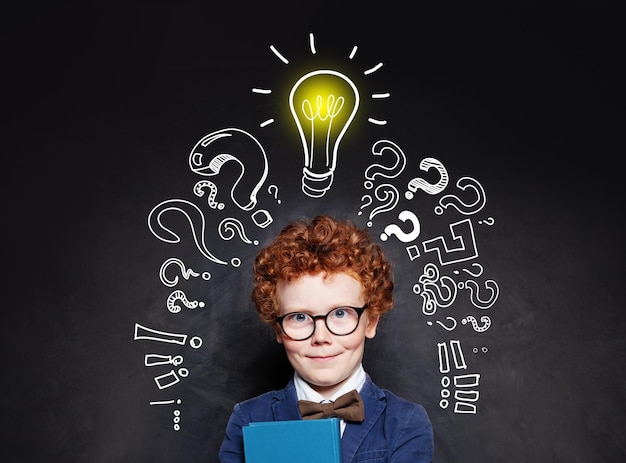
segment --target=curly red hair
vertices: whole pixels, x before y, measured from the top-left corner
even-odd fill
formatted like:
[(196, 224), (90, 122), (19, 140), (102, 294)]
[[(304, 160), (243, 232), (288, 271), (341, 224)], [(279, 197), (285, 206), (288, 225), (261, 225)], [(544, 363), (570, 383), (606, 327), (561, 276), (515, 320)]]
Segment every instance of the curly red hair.
[(296, 221), (283, 228), (272, 243), (260, 251), (255, 260), (253, 268), (254, 276), (252, 298), (261, 320), (269, 324), (275, 323), (277, 312), (276, 286), (279, 280), (293, 281), (306, 274), (316, 274), (322, 272), (327, 274), (348, 273), (362, 284), (368, 312), (374, 316), (380, 316), (392, 309), (394, 302), (391, 264), (387, 261), (380, 246), (374, 242), (367, 231), (359, 228), (350, 221), (338, 221), (327, 215), (319, 215), (312, 219)]

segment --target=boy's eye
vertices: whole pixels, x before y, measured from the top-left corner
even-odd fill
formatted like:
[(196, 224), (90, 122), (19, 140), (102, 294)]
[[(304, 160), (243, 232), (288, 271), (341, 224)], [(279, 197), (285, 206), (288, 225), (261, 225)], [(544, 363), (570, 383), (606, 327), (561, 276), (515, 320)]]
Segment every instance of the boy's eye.
[(341, 307), (334, 310), (333, 315), (336, 318), (342, 318), (346, 316), (346, 310), (343, 308)]
[(292, 315), (292, 320), (296, 322), (303, 322), (307, 321), (309, 317), (306, 314), (302, 313), (297, 313)]

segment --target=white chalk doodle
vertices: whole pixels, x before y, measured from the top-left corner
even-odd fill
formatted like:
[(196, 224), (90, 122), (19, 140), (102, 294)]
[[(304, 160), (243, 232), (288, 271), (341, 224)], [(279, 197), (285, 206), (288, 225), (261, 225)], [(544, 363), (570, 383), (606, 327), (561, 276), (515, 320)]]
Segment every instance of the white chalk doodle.
[(442, 376), (441, 381), (441, 387), (442, 385), (441, 393), (442, 399), (439, 403), (440, 407), (443, 409), (447, 408), (449, 404), (449, 402), (447, 399), (450, 395), (449, 389), (451, 382), (450, 378), (447, 376)]
[[(435, 322), (438, 324), (447, 331), (452, 331), (456, 328), (457, 324), (457, 320), (453, 317), (448, 316), (446, 319), (447, 321), (451, 321), (450, 326), (446, 325), (442, 321), (438, 320)], [(433, 325), (432, 321), (427, 321), (427, 325), (431, 326)]]
[(451, 194), (443, 196), (439, 201), (439, 205), (434, 208), (436, 215), (442, 215), (447, 208), (451, 206), (463, 215), (469, 215), (474, 214), (481, 210), (486, 205), (486, 196), (482, 185), (477, 181), (470, 177), (462, 177), (457, 181), (456, 186), (463, 191), (470, 189), (474, 191), (476, 197), (473, 202), (464, 203), (460, 198), (455, 195)]
[(394, 156), (388, 157), (394, 161), (389, 166), (378, 163), (374, 163), (367, 168), (364, 175), (366, 179), (364, 185), (366, 189), (373, 189), (375, 178), (380, 177), (391, 179), (398, 177), (404, 171), (406, 164), (406, 156), (400, 147), (392, 141), (386, 140), (378, 140), (372, 147), (372, 155), (383, 157), (390, 154)]
[[(277, 185), (276, 185), (273, 184), (268, 186), (268, 193), (271, 195), (273, 195), (273, 198), (278, 202), (276, 203), (281, 204), (282, 200), (278, 198), (278, 190), (279, 190)], [(273, 194), (272, 192), (273, 190)]]
[(371, 195), (366, 194), (361, 197), (361, 200), (364, 204), (361, 205), (359, 210), (358, 215), (362, 215), (364, 209), (371, 205), (373, 201)]
[[(234, 163), (240, 167), (240, 173), (230, 189), (230, 197), (233, 203), (242, 210), (249, 211), (257, 205), (257, 194), (268, 176), (268, 165), (267, 156), (263, 147), (259, 141), (249, 133), (239, 128), (226, 128), (208, 134), (199, 140), (189, 154), (189, 166), (193, 173), (205, 176), (217, 176), (226, 163)], [(251, 191), (242, 191), (240, 184), (253, 184)]]
[(147, 340), (184, 345), (187, 339), (188, 335), (168, 332), (151, 329), (137, 323), (135, 323), (134, 340)]
[(424, 252), (436, 252), (441, 265), (448, 265), (474, 259), (478, 257), (478, 253), (475, 236), (472, 224), (470, 219), (464, 219), (449, 225), (451, 239), (447, 240), (442, 235), (422, 242)]
[(442, 374), (450, 372), (450, 362), (448, 348), (446, 342), (439, 342), (437, 344), (439, 364), (439, 370)]
[(440, 193), (447, 187), (449, 180), (449, 176), (447, 170), (439, 160), (430, 157), (422, 160), (419, 165), (420, 170), (428, 172), (431, 169), (436, 169), (439, 174), (439, 180), (435, 183), (430, 183), (420, 177), (416, 177), (410, 181), (407, 186), (408, 191), (405, 192), (405, 197), (409, 200), (413, 198), (417, 190), (421, 190), (430, 195), (435, 195)]
[[(470, 267), (475, 268), (477, 269), (475, 273), (470, 270), (465, 268), (461, 269), (464, 272), (474, 277), (478, 277), (478, 276), (482, 275), (484, 268), (481, 263), (473, 262)], [(460, 274), (460, 270), (454, 270), (453, 272), (458, 275)]]
[(168, 388), (180, 382), (180, 377), (187, 377), (189, 373), (187, 369), (181, 367), (178, 371), (178, 375), (173, 369), (167, 373), (158, 376), (154, 378), (154, 380), (160, 390)]
[(465, 359), (461, 346), (460, 340), (451, 340), (450, 345), (454, 362), (456, 369), (466, 369), (467, 365)]
[(267, 210), (263, 209), (257, 209), (251, 216), (252, 220), (257, 226), (261, 228), (265, 228), (273, 222), (273, 218), (271, 214)]
[(491, 325), (491, 321), (490, 317), (486, 316), (481, 316), (480, 319), (481, 325), (478, 324), (478, 320), (473, 316), (469, 315), (462, 319), (461, 323), (464, 325), (470, 322), (475, 332), (484, 332), (489, 329)]
[(225, 204), (220, 202), (219, 204), (216, 200), (218, 190), (217, 186), (212, 182), (208, 180), (200, 180), (194, 185), (193, 190), (194, 194), (199, 197), (203, 196), (206, 190), (208, 190), (207, 201), (208, 205), (213, 209), (224, 210)]
[(222, 220), (219, 225), (218, 230), (220, 237), (225, 240), (230, 240), (237, 236), (241, 239), (241, 241), (247, 244), (259, 245), (258, 239), (253, 241), (247, 236), (243, 225), (241, 221), (233, 217), (229, 217)]
[(411, 225), (411, 229), (405, 232), (401, 227), (396, 224), (389, 224), (384, 228), (384, 232), (380, 236), (381, 241), (386, 241), (391, 236), (395, 236), (400, 242), (407, 243), (413, 241), (418, 238), (421, 231), (420, 221), (416, 215), (412, 212), (407, 210), (404, 210), (399, 213), (398, 218), (403, 222), (409, 222)]
[(383, 64), (384, 63), (380, 62), (378, 63), (372, 67), (364, 71), (364, 75), (368, 75), (373, 73), (377, 71), (382, 68)]
[(419, 246), (415, 244), (416, 245), (411, 245), (406, 247), (405, 250), (406, 250), (409, 257), (410, 261), (414, 261), (416, 259), (421, 255), (420, 251)]
[(479, 385), (479, 381), (481, 376), (480, 374), (473, 373), (469, 374), (459, 375), (454, 377), (454, 383), (455, 387), (461, 388), (465, 388), (476, 387)]
[(170, 355), (159, 354), (151, 353), (151, 354), (145, 354), (144, 365), (149, 367), (153, 366), (166, 365), (170, 364), (175, 366), (179, 366), (183, 361), (183, 356), (179, 355), (174, 356)]
[(284, 64), (288, 64), (289, 62), (287, 58), (280, 53), (274, 45), (270, 45), (270, 49)]
[(171, 399), (167, 400), (153, 401), (149, 402), (149, 405), (162, 405), (181, 404), (183, 400), (179, 399)]
[(426, 315), (430, 316), (435, 314), (438, 308), (443, 308), (450, 307), (454, 302), (457, 296), (457, 285), (453, 279), (445, 275), (441, 276), (438, 267), (431, 263), (427, 263), (424, 267), (423, 273), (418, 279), (418, 283), (413, 286), (413, 292), (422, 297), (422, 312)]
[(194, 300), (190, 302), (183, 290), (174, 290), (168, 297), (166, 301), (166, 305), (168, 310), (172, 313), (179, 313), (182, 309), (181, 305), (177, 304), (177, 301), (180, 301), (186, 308), (191, 309), (201, 308), (205, 307), (205, 303), (201, 301)]
[(167, 213), (178, 213), (182, 215), (187, 219), (196, 248), (201, 252), (201, 254), (211, 261), (218, 264), (227, 265), (227, 262), (216, 257), (208, 248), (205, 241), (205, 234), (206, 224), (203, 212), (195, 204), (183, 199), (170, 199), (160, 203), (151, 210), (148, 216), (148, 227), (155, 237), (167, 243), (179, 243), (181, 240), (179, 235), (163, 224), (163, 215)]
[(393, 185), (385, 183), (378, 186), (375, 190), (375, 197), (383, 203), (376, 207), (369, 214), (369, 220), (367, 224), (369, 228), (373, 225), (372, 219), (380, 213), (392, 211), (398, 203), (399, 199), (399, 194), (397, 189)]
[(211, 276), (210, 272), (205, 272), (199, 273), (190, 268), (188, 270), (180, 259), (172, 257), (167, 259), (160, 267), (159, 276), (160, 280), (165, 286), (172, 287), (176, 286), (180, 280), (177, 274), (172, 280), (167, 277), (167, 269), (173, 265), (178, 267), (181, 273), (181, 275), (185, 280), (189, 280), (190, 277), (200, 277), (206, 281), (210, 280)]
[(464, 390), (467, 388), (477, 387), (479, 384), (480, 374), (467, 374), (465, 375), (460, 375), (454, 376), (454, 383), (455, 387), (464, 389), (460, 391), (456, 390), (454, 396), (457, 401), (454, 408), (454, 412), (460, 414), (477, 414), (477, 407), (475, 403), (479, 398), (479, 391), (473, 390)]
[[(467, 280), (464, 282), (459, 282), (458, 285), (459, 289), (467, 289), (470, 293), (470, 301), (477, 308), (485, 310), (493, 306), (498, 298), (499, 294), (499, 287), (496, 281), (489, 279), (484, 282), (484, 287), (487, 289), (482, 289), (476, 281), (472, 280)], [(485, 291), (489, 293), (489, 295), (486, 299), (482, 297)]]
[[(146, 327), (138, 323), (135, 323), (134, 332), (134, 340), (146, 340), (183, 345), (185, 344), (188, 337), (187, 334), (167, 332)], [(202, 344), (202, 338), (195, 336), (190, 339), (190, 346), (195, 349), (199, 348)]]
[[(451, 395), (449, 388), (453, 386), (462, 390), (453, 392), (455, 401), (454, 413), (476, 413), (477, 409), (475, 402), (479, 399), (479, 391), (475, 390), (469, 390), (469, 388), (477, 387), (479, 383), (480, 374), (472, 373), (471, 374), (453, 375), (453, 384), (447, 375), (442, 377), (441, 381), (442, 389), (440, 392), (442, 399), (439, 403), (440, 408), (444, 409), (449, 406), (449, 398)], [(437, 344), (439, 363), (439, 371), (443, 374), (451, 373), (450, 356), (453, 358), (455, 369), (460, 370), (468, 369), (461, 346), (460, 340), (450, 340), (450, 349), (444, 341)]]
[(173, 413), (174, 417), (173, 420), (173, 424), (174, 422), (173, 428), (175, 431), (179, 431), (181, 429), (180, 426), (181, 416), (180, 418), (181, 413), (180, 410), (174, 410)]

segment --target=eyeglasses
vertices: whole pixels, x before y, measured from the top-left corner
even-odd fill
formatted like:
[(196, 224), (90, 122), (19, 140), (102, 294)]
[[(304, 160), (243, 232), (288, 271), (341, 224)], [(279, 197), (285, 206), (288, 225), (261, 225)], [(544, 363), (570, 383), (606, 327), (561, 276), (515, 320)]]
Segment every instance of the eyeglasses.
[(325, 315), (318, 315), (314, 316), (306, 313), (298, 312), (293, 312), (276, 318), (276, 322), (280, 325), (284, 333), (293, 340), (298, 341), (305, 340), (314, 335), (318, 319), (323, 319), (328, 330), (333, 334), (339, 336), (345, 336), (354, 332), (358, 326), (362, 313), (368, 308), (366, 303), (362, 308), (347, 306), (342, 306), (333, 309)]

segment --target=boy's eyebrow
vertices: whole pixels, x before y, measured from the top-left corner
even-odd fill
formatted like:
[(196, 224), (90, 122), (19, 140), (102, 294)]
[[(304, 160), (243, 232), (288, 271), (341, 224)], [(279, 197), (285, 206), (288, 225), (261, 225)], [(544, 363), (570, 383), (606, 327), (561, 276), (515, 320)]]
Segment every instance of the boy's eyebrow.
[[(301, 308), (303, 309), (286, 309), (283, 315), (291, 313), (298, 313), (313, 314), (316, 310)], [(325, 314), (335, 309), (342, 307), (347, 307), (360, 308), (362, 304), (351, 305), (353, 304), (337, 304), (339, 305), (334, 305), (326, 310), (325, 312), (320, 311), (320, 313)]]

